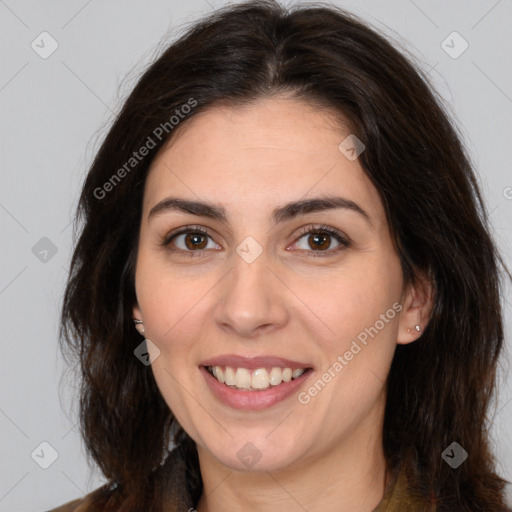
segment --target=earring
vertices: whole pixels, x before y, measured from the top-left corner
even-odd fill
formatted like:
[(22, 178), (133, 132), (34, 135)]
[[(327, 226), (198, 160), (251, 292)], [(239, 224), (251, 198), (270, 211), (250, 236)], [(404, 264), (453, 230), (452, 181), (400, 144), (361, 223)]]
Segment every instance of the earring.
[[(419, 333), (420, 331), (421, 333), (421, 327), (418, 325), (417, 324), (414, 328), (415, 331)], [(412, 333), (414, 331), (410, 328), (408, 328), (408, 333)]]
[(144, 328), (142, 320), (136, 319), (134, 319), (135, 327), (139, 333), (140, 334), (143, 336), (145, 335), (145, 328)]

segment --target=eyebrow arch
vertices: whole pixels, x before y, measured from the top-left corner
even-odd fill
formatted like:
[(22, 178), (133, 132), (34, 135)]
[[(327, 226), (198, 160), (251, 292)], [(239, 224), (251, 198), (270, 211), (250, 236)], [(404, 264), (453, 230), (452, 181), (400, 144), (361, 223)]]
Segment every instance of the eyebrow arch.
[[(358, 204), (346, 198), (328, 196), (301, 200), (289, 203), (275, 209), (271, 215), (271, 219), (274, 224), (280, 223), (308, 213), (338, 209), (347, 209), (358, 213), (373, 227), (368, 213), (361, 208)], [(226, 211), (223, 207), (197, 200), (189, 200), (180, 198), (170, 197), (161, 201), (152, 207), (148, 215), (148, 221), (153, 217), (169, 211), (178, 211), (198, 216), (202, 216), (223, 222), (229, 224)]]

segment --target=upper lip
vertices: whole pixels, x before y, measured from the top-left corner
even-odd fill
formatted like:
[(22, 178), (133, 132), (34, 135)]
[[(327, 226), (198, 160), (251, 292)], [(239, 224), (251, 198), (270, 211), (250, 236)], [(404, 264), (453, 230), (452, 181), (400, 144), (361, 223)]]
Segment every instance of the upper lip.
[(244, 368), (253, 370), (259, 368), (276, 367), (296, 369), (305, 369), (313, 367), (310, 364), (273, 356), (267, 356), (247, 357), (230, 354), (232, 355), (223, 355), (205, 360), (200, 363), (201, 366), (227, 366), (239, 368)]

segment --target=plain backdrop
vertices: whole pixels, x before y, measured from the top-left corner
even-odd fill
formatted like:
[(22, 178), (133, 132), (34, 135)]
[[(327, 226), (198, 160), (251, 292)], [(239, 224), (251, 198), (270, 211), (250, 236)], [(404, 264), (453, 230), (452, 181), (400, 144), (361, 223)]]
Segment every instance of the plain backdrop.
[[(47, 510), (91, 491), (104, 482), (100, 474), (87, 466), (76, 422), (77, 385), (71, 378), (61, 382), (65, 369), (57, 344), (58, 316), (72, 248), (72, 228), (70, 224), (83, 178), (114, 114), (163, 39), (169, 42), (191, 21), (225, 4), (222, 0), (154, 0), (150, 2), (119, 0), (0, 0), (0, 224), (1, 232), (0, 301), (2, 343), (0, 405), (0, 512), (31, 512)], [(373, 0), (339, 1), (335, 3), (354, 12), (415, 55), (448, 105), (478, 171), (497, 240), (507, 262), (511, 266), (512, 229), (512, 176), (510, 163), (512, 100), (511, 37), (512, 0)], [(501, 476), (512, 481), (512, 375), (502, 371), (492, 433)], [(511, 345), (512, 296), (508, 285), (505, 303), (508, 353)], [(508, 369), (504, 358), (501, 367)]]

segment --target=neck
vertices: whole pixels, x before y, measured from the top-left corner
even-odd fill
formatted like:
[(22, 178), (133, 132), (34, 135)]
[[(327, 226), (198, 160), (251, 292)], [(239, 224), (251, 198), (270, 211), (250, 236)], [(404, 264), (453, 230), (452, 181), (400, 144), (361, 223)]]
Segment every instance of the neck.
[(278, 508), (282, 512), (296, 512), (301, 509), (310, 512), (371, 512), (381, 502), (390, 477), (386, 469), (386, 461), (383, 453), (381, 431), (374, 428), (375, 422), (369, 421), (372, 432), (363, 426), (324, 451), (295, 462), (292, 466), (279, 471), (244, 472), (233, 470), (223, 465), (208, 452), (198, 446), (198, 451), (203, 481), (203, 492), (197, 507), (197, 512), (237, 512), (241, 510), (260, 512)]

